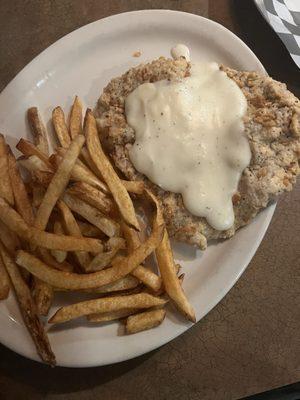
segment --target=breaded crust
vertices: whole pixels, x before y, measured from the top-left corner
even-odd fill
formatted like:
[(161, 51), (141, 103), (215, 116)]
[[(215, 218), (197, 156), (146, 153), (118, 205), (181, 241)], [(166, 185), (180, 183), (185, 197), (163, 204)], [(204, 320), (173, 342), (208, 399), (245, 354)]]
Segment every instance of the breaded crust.
[(130, 180), (143, 180), (158, 196), (162, 204), (165, 218), (170, 236), (180, 241), (195, 245), (202, 249), (206, 248), (208, 239), (228, 238), (234, 235), (237, 229), (247, 224), (280, 193), (291, 190), (296, 181), (296, 177), (299, 173), (300, 145), (300, 102), (292, 93), (288, 91), (285, 84), (276, 81), (269, 77), (252, 72), (242, 72), (220, 66), (228, 76), (236, 82), (243, 92), (248, 102), (248, 107), (245, 119), (245, 132), (250, 144), (252, 155), (251, 163), (244, 171), (239, 183), (238, 191), (233, 197), (235, 220), (234, 226), (230, 229), (225, 231), (214, 230), (206, 221), (206, 219), (194, 216), (186, 210), (183, 204), (181, 195), (168, 192), (151, 183), (147, 178), (136, 171), (129, 158), (128, 151), (135, 139), (134, 131), (126, 122), (124, 107), (125, 97), (139, 85), (145, 82), (153, 82), (164, 79), (177, 80), (189, 75), (190, 64), (184, 59), (176, 60), (161, 58), (157, 60), (131, 69), (120, 77), (114, 79), (107, 85), (99, 99), (96, 112), (98, 117), (97, 121), (101, 129), (101, 139), (118, 169)]

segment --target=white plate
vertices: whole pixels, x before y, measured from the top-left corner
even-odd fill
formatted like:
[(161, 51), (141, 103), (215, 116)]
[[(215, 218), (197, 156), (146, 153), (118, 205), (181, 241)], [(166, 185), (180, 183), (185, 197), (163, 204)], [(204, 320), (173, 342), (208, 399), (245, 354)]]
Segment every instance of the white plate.
[[(25, 121), (25, 113), (28, 107), (37, 105), (45, 120), (49, 119), (52, 108), (59, 104), (68, 109), (75, 94), (79, 95), (86, 104), (93, 107), (102, 89), (111, 78), (119, 75), (140, 62), (147, 61), (162, 55), (169, 56), (169, 49), (178, 42), (184, 43), (189, 46), (194, 60), (214, 60), (238, 69), (264, 71), (263, 67), (248, 47), (232, 33), (220, 25), (207, 19), (190, 14), (172, 11), (153, 10), (127, 13), (113, 16), (87, 25), (64, 37), (44, 51), (19, 73), (17, 77), (7, 86), (0, 96), (0, 130), (10, 136), (9, 142), (14, 145), (19, 137), (29, 135)], [(176, 255), (186, 274), (184, 288), (196, 311), (197, 321), (205, 316), (225, 295), (241, 275), (254, 254), (262, 239), (271, 219), (275, 207), (271, 206), (260, 214), (250, 225), (239, 231), (237, 235), (230, 240), (211, 245), (204, 254), (186, 246), (177, 246)], [(161, 326), (152, 330), (129, 336), (118, 336), (118, 324), (110, 324), (103, 327), (89, 326), (80, 320), (49, 331), (49, 337), (59, 365), (74, 367), (98, 366), (117, 362), (132, 358), (155, 349), (179, 335), (192, 326), (176, 314), (170, 313)], [(11, 295), (8, 300), (0, 303), (0, 341), (9, 348), (31, 359), (39, 360), (29, 335), (24, 326), (14, 296)], [(132, 54), (138, 50), (142, 52), (141, 58), (133, 58)]]

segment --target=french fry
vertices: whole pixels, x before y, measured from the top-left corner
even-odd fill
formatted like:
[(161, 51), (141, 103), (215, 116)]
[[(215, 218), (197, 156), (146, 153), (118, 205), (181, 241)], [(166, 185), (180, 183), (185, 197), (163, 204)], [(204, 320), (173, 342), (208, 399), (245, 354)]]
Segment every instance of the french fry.
[[(18, 163), (24, 168), (33, 173), (38, 183), (47, 188), (51, 181), (53, 177), (53, 173), (38, 157), (34, 156), (30, 156), (29, 158), (22, 157), (18, 158)], [(83, 182), (95, 188), (100, 189), (103, 193), (108, 193), (108, 189), (106, 185), (97, 178), (84, 164), (80, 164), (78, 159), (72, 170), (70, 178), (71, 181), (80, 183)], [(60, 163), (62, 159), (59, 155), (54, 154), (50, 157), (52, 168), (56, 169)]]
[(42, 152), (38, 147), (34, 145), (30, 142), (22, 138), (21, 138), (16, 146), (17, 149), (26, 157), (35, 156), (39, 158), (49, 169), (52, 169), (52, 166), (50, 162), (49, 163), (48, 155)]
[[(33, 187), (31, 179), (30, 181), (24, 181), (24, 185), (27, 193), (29, 197), (32, 196)], [(17, 160), (16, 161), (17, 163)]]
[(161, 324), (165, 317), (166, 313), (164, 309), (155, 310), (147, 311), (134, 315), (128, 317), (126, 323), (126, 333), (131, 334), (139, 332), (153, 328)]
[(0, 300), (6, 299), (8, 297), (10, 289), (10, 284), (8, 275), (2, 259), (0, 255)]
[[(14, 195), (15, 199), (15, 205), (17, 210), (27, 224), (31, 227), (34, 223), (34, 216), (31, 204), (23, 181), (15, 158), (10, 148), (8, 148), (8, 158), (9, 174)], [(39, 315), (45, 315), (48, 305), (50, 309), (51, 302), (50, 301), (51, 297), (49, 291), (51, 294), (51, 288), (47, 287), (49, 286), (43, 282), (39, 281), (35, 277), (34, 282), (35, 284), (37, 297), (35, 299)], [(38, 156), (39, 153), (43, 154), (36, 148), (32, 144), (32, 146), (36, 151), (31, 154), (29, 152), (29, 156), (33, 154)], [(26, 269), (21, 271), (24, 279), (28, 280), (29, 278), (26, 274), (27, 273)], [(43, 162), (47, 161), (47, 157), (44, 156), (40, 157)], [(24, 141), (26, 148), (26, 141)]]
[(101, 253), (97, 254), (86, 268), (86, 271), (91, 272), (95, 271), (99, 271), (109, 265), (114, 258), (118, 252), (120, 250), (125, 248), (125, 243), (124, 239), (120, 238), (112, 238), (107, 242), (111, 242), (111, 247), (108, 251)]
[(116, 311), (126, 308), (133, 308), (144, 309), (162, 305), (166, 303), (166, 300), (145, 293), (133, 294), (135, 295), (109, 297), (92, 300), (90, 300), (67, 306), (61, 308), (50, 318), (49, 323), (60, 323), (64, 322), (87, 315), (97, 313), (104, 313)]
[(19, 239), (15, 232), (11, 231), (0, 219), (0, 239), (4, 245), (12, 255), (14, 253), (16, 249), (21, 247), (21, 244)]
[[(47, 189), (50, 184), (52, 179), (54, 175), (52, 172), (35, 170), (32, 174), (32, 178), (37, 184), (41, 186), (45, 189)], [(44, 195), (45, 197), (46, 190), (44, 191)]]
[[(48, 316), (55, 292), (75, 291), (95, 295), (99, 298), (62, 307), (50, 318), (49, 323), (60, 323), (84, 316), (92, 323), (100, 323), (126, 318), (126, 332), (130, 334), (155, 327), (163, 321), (166, 313), (164, 306), (170, 298), (182, 314), (195, 323), (195, 314), (182, 289), (184, 274), (179, 275), (180, 266), (175, 264), (159, 201), (142, 181), (128, 181), (120, 179), (109, 159), (102, 148), (97, 129), (96, 121), (90, 109), (86, 111), (84, 124), (82, 128), (82, 106), (77, 95), (70, 111), (69, 127), (67, 126), (63, 110), (57, 106), (52, 113), (52, 122), (60, 145), (50, 157), (46, 131), (35, 106), (28, 110), (28, 119), (34, 135), (34, 144), (22, 138), (15, 147), (24, 154), (17, 161), (0, 133), (0, 300), (8, 296), (10, 288), (15, 289), (25, 323), (31, 334), (42, 359), (53, 366), (56, 360), (38, 315)], [(151, 234), (138, 234), (144, 223), (140, 225), (131, 198), (144, 194), (155, 205), (156, 211), (152, 226)], [(146, 258), (154, 252), (161, 276), (143, 265)], [(30, 180), (23, 182), (18, 166), (28, 169)], [(66, 261), (67, 257), (70, 261), (74, 260), (74, 266)]]
[[(57, 149), (59, 149), (59, 147), (55, 149), (56, 153), (52, 153), (49, 157), (48, 159), (51, 165), (51, 170), (52, 172), (56, 171), (58, 166), (62, 160), (63, 156), (60, 157), (57, 153)], [(64, 152), (63, 154), (64, 156), (67, 149), (60, 148), (64, 150)]]
[(96, 226), (109, 237), (116, 236), (119, 234), (120, 228), (118, 223), (114, 221), (110, 218), (106, 216), (94, 207), (91, 206), (80, 199), (69, 194), (70, 193), (65, 193), (62, 198), (69, 208), (73, 211), (80, 215), (92, 224)]
[[(18, 212), (29, 226), (33, 226), (34, 222), (34, 216), (32, 207), (23, 181), (15, 158), (11, 150), (8, 145), (8, 159), (9, 173), (11, 184), (13, 190), (15, 201), (15, 206)], [(34, 280), (39, 288), (39, 300), (42, 301), (43, 297), (43, 293), (44, 291), (46, 296), (47, 292), (46, 284), (40, 282), (39, 286), (35, 278)], [(29, 280), (28, 271), (22, 270), (21, 272), (24, 279), (27, 281)], [(37, 306), (39, 313), (39, 306), (40, 302)], [(38, 153), (40, 151), (36, 148)]]
[(94, 238), (104, 238), (105, 235), (104, 235), (102, 231), (101, 231), (95, 226), (87, 222), (79, 221), (77, 221), (79, 227), (82, 235), (83, 236)]
[(39, 315), (47, 316), (49, 312), (50, 308), (52, 304), (54, 293), (52, 287), (46, 283), (36, 278), (34, 280), (33, 296), (37, 309)]
[(129, 226), (123, 222), (121, 224), (121, 228), (128, 246), (128, 252), (130, 253), (140, 246), (141, 242), (137, 231)]
[[(65, 260), (67, 256), (67, 252), (66, 251), (56, 250), (51, 250), (51, 253), (58, 263), (63, 263)], [(58, 220), (57, 219), (54, 223), (53, 228), (53, 233), (54, 233), (58, 235), (63, 235), (64, 233), (64, 231), (61, 222)]]
[(143, 195), (144, 187), (144, 182), (140, 181), (131, 181), (121, 180), (122, 183), (128, 192), (141, 195), (142, 193)]
[(45, 194), (45, 188), (44, 188), (36, 183), (33, 185), (32, 192), (32, 206), (36, 208), (38, 208), (42, 202), (43, 199)]
[[(136, 278), (140, 281), (151, 290), (151, 291), (156, 293), (160, 291), (162, 286), (162, 281), (161, 277), (149, 269), (143, 266), (144, 265), (139, 265), (136, 269), (131, 272), (131, 275)], [(122, 256), (117, 256), (112, 262), (112, 267), (117, 262), (121, 261), (124, 257)]]
[(20, 156), (17, 160), (18, 164), (30, 172), (43, 171), (49, 172), (53, 171), (49, 169), (49, 168), (41, 159), (34, 155), (31, 156), (27, 158), (24, 156)]
[[(182, 289), (184, 274), (179, 274), (180, 266), (175, 264), (159, 201), (142, 181), (127, 181), (120, 178), (102, 147), (96, 122), (91, 110), (87, 109), (82, 128), (82, 104), (76, 95), (67, 125), (62, 107), (56, 107), (52, 113), (52, 121), (59, 145), (50, 157), (46, 130), (35, 106), (28, 110), (28, 119), (34, 135), (34, 144), (24, 139), (20, 139), (16, 147), (23, 154), (17, 161), (0, 133), (0, 300), (7, 297), (10, 289), (15, 289), (25, 323), (43, 360), (51, 365), (55, 365), (55, 358), (38, 315), (48, 316), (55, 292), (73, 292), (98, 298), (62, 307), (49, 319), (49, 323), (60, 323), (84, 316), (92, 324), (124, 319), (127, 334), (139, 332), (157, 326), (164, 320), (166, 312), (164, 307), (170, 298), (182, 314), (195, 323), (195, 314)], [(155, 206), (156, 211), (150, 236), (145, 222), (139, 219), (132, 202), (136, 195), (145, 195)], [(161, 277), (144, 264), (146, 257), (155, 253)], [(18, 166), (24, 168), (29, 172), (24, 183)]]
[[(122, 292), (134, 289), (140, 286), (140, 283), (138, 279), (130, 275), (128, 275), (112, 283), (102, 286), (96, 288), (84, 289), (80, 290), (80, 292), (88, 293), (101, 294), (112, 294), (118, 292)], [(56, 291), (66, 291), (66, 290), (55, 288)]]
[(81, 135), (82, 133), (82, 105), (78, 97), (79, 96), (76, 96), (73, 104), (71, 109), (70, 118), (70, 135), (73, 140), (77, 135)]
[(101, 252), (103, 248), (101, 241), (96, 239), (88, 238), (78, 238), (67, 236), (57, 235), (39, 230), (33, 227), (29, 227), (18, 213), (8, 205), (8, 204), (4, 199), (0, 198), (0, 220), (5, 224), (20, 237), (35, 246), (40, 246), (49, 249), (55, 249), (69, 251), (90, 251), (94, 253)]
[(46, 130), (44, 125), (39, 115), (38, 110), (36, 107), (32, 107), (28, 109), (27, 114), (29, 124), (31, 128), (36, 146), (45, 154), (48, 155), (49, 153), (49, 149)]
[(66, 187), (68, 183), (70, 178), (71, 172), (85, 140), (82, 135), (78, 135), (72, 142), (70, 146), (67, 151), (63, 160), (60, 164), (49, 185), (43, 200), (37, 212), (35, 221), (34, 225), (37, 229), (44, 230), (48, 222), (49, 217), (57, 201), (62, 194)]
[[(121, 250), (123, 255), (125, 253), (122, 251), (126, 249), (126, 244), (125, 240), (121, 237), (113, 237), (108, 239), (106, 238), (107, 239), (103, 242), (103, 246), (104, 250), (102, 251), (108, 252), (115, 248), (113, 247), (117, 247)], [(120, 261), (122, 260), (120, 259), (125, 257), (122, 255), (117, 255), (114, 257), (114, 261)]]
[(94, 163), (90, 156), (88, 151), (86, 147), (83, 147), (81, 151), (81, 155), (80, 156), (86, 166), (90, 169), (92, 173), (99, 177), (100, 180), (102, 180), (102, 176), (99, 176), (99, 174), (97, 168), (96, 168)]
[(87, 146), (90, 156), (101, 174), (113, 197), (125, 222), (139, 231), (139, 225), (135, 213), (131, 198), (122, 183), (102, 149), (97, 130), (96, 122), (94, 117), (90, 111), (87, 115), (85, 133), (87, 142)]
[[(188, 319), (193, 322), (197, 322), (196, 321), (195, 313), (192, 307), (188, 301), (180, 284), (180, 282), (176, 274), (176, 269), (172, 251), (167, 231), (165, 228), (163, 239), (157, 248), (155, 252), (158, 265), (166, 292), (173, 301), (181, 313)], [(161, 224), (163, 220), (162, 212), (158, 201), (151, 191), (146, 189), (145, 191), (147, 195), (156, 206), (158, 218), (153, 222)]]
[(14, 200), (13, 191), (11, 185), (9, 173), (8, 158), (8, 149), (3, 135), (1, 133), (0, 136), (0, 196), (4, 198), (10, 205), (14, 205)]
[[(101, 181), (99, 180), (97, 176), (92, 173), (89, 168), (88, 168), (78, 159), (75, 164), (71, 175), (71, 180), (77, 182), (84, 182), (89, 184), (94, 187), (101, 190), (105, 193), (108, 193), (108, 189), (106, 185)], [(61, 160), (63, 154), (65, 149), (59, 148), (61, 149), (57, 149), (58, 154), (54, 154), (53, 160), (57, 166), (58, 166)]]
[(82, 181), (88, 183), (93, 186), (101, 190), (105, 193), (109, 193), (109, 190), (105, 183), (102, 182), (87, 166), (78, 159), (73, 172), (72, 179), (75, 181)]
[(99, 313), (87, 315), (87, 320), (90, 322), (95, 323), (99, 323), (112, 321), (121, 319), (129, 316), (139, 311), (139, 309), (135, 308), (130, 308), (126, 309), (123, 309), (116, 311), (104, 313)]
[[(81, 150), (80, 156), (84, 155), (85, 164), (78, 159), (74, 168), (72, 172), (71, 179), (75, 182), (85, 182), (93, 187), (100, 189), (104, 194), (109, 193), (109, 190), (106, 184), (103, 183), (98, 176), (100, 171), (97, 171), (98, 175), (95, 172), (95, 167), (92, 167), (92, 161), (86, 148), (84, 146)], [(144, 183), (141, 181), (129, 181), (121, 179), (121, 181), (128, 192), (136, 194), (142, 194), (144, 189)], [(52, 161), (56, 165), (58, 165), (60, 161), (59, 159), (64, 152), (61, 150), (66, 150), (62, 148), (57, 149), (58, 154), (54, 154), (50, 157)], [(87, 160), (89, 156), (89, 163)]]
[(8, 157), (9, 175), (14, 196), (15, 200), (15, 206), (18, 212), (22, 217), (28, 225), (32, 226), (34, 223), (34, 216), (31, 204), (23, 181), (15, 158), (10, 148), (8, 148)]
[(168, 235), (165, 229), (164, 237), (162, 242), (156, 251), (156, 256), (159, 268), (163, 281), (165, 289), (168, 295), (174, 302), (178, 309), (181, 311), (184, 316), (192, 322), (196, 322), (195, 312), (192, 307), (188, 301), (180, 284), (179, 279), (176, 274), (176, 269), (174, 265), (174, 261), (172, 251), (169, 240)]
[[(145, 267), (141, 265), (131, 272), (133, 276), (134, 276), (155, 292), (157, 292), (161, 289), (162, 281), (161, 277)], [(127, 225), (128, 224), (122, 223), (122, 230), (127, 243), (128, 249), (128, 253), (134, 252), (141, 244), (138, 233), (132, 228)]]
[(63, 148), (68, 148), (71, 143), (71, 141), (68, 129), (66, 124), (65, 119), (64, 113), (61, 107), (57, 107), (53, 110), (52, 115), (52, 121), (58, 140)]
[[(157, 291), (155, 293), (156, 296), (160, 296), (166, 293), (165, 290), (165, 288), (163, 284), (162, 284), (160, 289)], [(181, 286), (182, 286), (185, 275), (184, 273), (180, 275), (179, 274), (178, 279)], [(146, 289), (145, 291), (148, 293), (152, 294), (153, 292), (154, 291), (150, 291)]]
[[(95, 164), (91, 157), (87, 148), (85, 148), (87, 147), (83, 148), (81, 154), (81, 158), (91, 171), (92, 171), (102, 182), (103, 178), (101, 174), (95, 165)], [(83, 130), (84, 133), (86, 129), (87, 118), (90, 111), (89, 107), (88, 109), (87, 107), (84, 119)]]
[(138, 279), (142, 282), (148, 287), (152, 289), (155, 292), (159, 291), (161, 287), (162, 283), (162, 280), (160, 276), (159, 276), (149, 269), (141, 265), (139, 265), (133, 272), (132, 270), (132, 275)]
[(153, 230), (149, 238), (133, 253), (117, 262), (111, 267), (100, 271), (87, 274), (79, 274), (54, 270), (45, 264), (40, 260), (34, 256), (22, 250), (17, 251), (16, 263), (25, 268), (35, 276), (54, 287), (69, 290), (77, 290), (95, 288), (114, 282), (130, 273), (134, 269), (149, 255), (153, 252), (160, 242), (164, 226), (157, 226)]
[(105, 194), (101, 191), (90, 185), (84, 182), (76, 182), (66, 191), (73, 196), (76, 196), (90, 205), (96, 208), (103, 213), (110, 214), (114, 210), (114, 206), (112, 200)]
[(39, 247), (36, 251), (39, 257), (49, 266), (54, 268), (58, 270), (72, 272), (73, 270), (73, 266), (66, 261), (65, 261), (62, 263), (58, 263), (55, 259), (51, 254), (49, 250), (41, 247)]
[[(96, 168), (94, 163), (94, 169), (89, 166), (88, 167), (78, 159), (72, 171), (71, 180), (75, 182), (83, 182), (101, 191), (105, 194), (109, 194), (109, 190), (106, 184), (102, 182), (99, 176), (100, 174), (98, 170), (98, 175), (94, 172)], [(137, 194), (142, 194), (144, 187), (143, 182), (137, 181), (127, 181), (121, 179), (121, 181), (124, 185), (128, 191)], [(62, 148), (57, 148), (57, 154), (52, 155), (55, 166), (59, 165), (61, 157), (64, 155), (66, 150)], [(81, 155), (87, 150), (83, 147), (81, 150)], [(90, 162), (93, 162), (91, 158), (90, 157)]]
[(93, 289), (88, 289), (84, 290), (84, 292), (101, 294), (108, 294), (116, 292), (122, 292), (127, 291), (131, 289), (137, 288), (140, 284), (139, 280), (131, 275), (127, 275), (120, 279), (109, 284)]
[(39, 319), (36, 306), (33, 300), (29, 289), (22, 277), (17, 266), (1, 242), (0, 244), (0, 251), (2, 259), (11, 280), (20, 308), (25, 324), (34, 342), (38, 353), (43, 361), (51, 365), (55, 365), (56, 362), (55, 357), (51, 349), (47, 335), (42, 324)]
[(105, 244), (105, 249), (108, 251), (112, 250), (116, 247), (120, 250), (125, 250), (126, 248), (126, 242), (124, 238), (120, 237), (111, 237)]
[[(63, 201), (59, 200), (57, 204), (58, 207), (61, 213), (64, 224), (66, 230), (71, 236), (78, 237), (82, 237), (82, 235), (79, 227), (76, 220), (73, 215), (70, 209), (69, 208)], [(79, 264), (86, 271), (86, 267), (90, 264), (91, 259), (89, 254), (88, 252), (84, 252), (80, 251), (82, 252), (76, 252), (74, 253)]]

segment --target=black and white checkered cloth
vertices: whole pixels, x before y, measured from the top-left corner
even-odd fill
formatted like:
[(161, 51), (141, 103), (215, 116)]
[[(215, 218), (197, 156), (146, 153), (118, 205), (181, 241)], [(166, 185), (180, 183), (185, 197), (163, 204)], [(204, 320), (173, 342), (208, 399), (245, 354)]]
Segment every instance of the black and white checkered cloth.
[(269, 23), (274, 29), (285, 45), (294, 61), (300, 69), (300, 0), (263, 0), (259, 7), (264, 6), (265, 10), (262, 10), (264, 15)]

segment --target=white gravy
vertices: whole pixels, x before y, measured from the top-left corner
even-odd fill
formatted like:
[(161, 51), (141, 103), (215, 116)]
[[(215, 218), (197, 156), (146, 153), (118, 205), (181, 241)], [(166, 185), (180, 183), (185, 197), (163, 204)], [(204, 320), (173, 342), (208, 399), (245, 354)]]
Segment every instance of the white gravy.
[(192, 65), (191, 76), (175, 82), (164, 80), (153, 83), (146, 83), (139, 86), (126, 98), (125, 108), (128, 124), (135, 130), (136, 140), (129, 152), (130, 159), (137, 170), (145, 175), (153, 182), (165, 190), (181, 194), (186, 208), (194, 215), (204, 217), (213, 228), (220, 230), (230, 229), (234, 222), (232, 196), (237, 189), (239, 180), (244, 169), (249, 165), (251, 156), (249, 144), (243, 132), (244, 128), (242, 119), (246, 112), (247, 102), (240, 88), (224, 72), (220, 71), (217, 63), (201, 63)]

